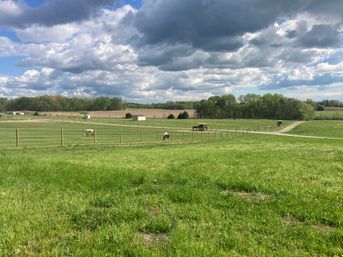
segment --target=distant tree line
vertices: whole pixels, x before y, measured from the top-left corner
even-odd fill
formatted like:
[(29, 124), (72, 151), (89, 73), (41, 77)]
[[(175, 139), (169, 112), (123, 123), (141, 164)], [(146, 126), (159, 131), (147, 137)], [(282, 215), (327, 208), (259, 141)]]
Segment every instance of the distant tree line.
[(195, 109), (196, 104), (200, 103), (197, 101), (178, 101), (172, 102), (174, 101), (168, 101), (170, 102), (162, 103), (143, 104), (131, 103), (127, 103), (127, 108), (135, 108), (152, 109), (156, 109), (175, 110), (180, 110), (191, 109)]
[(11, 99), (0, 98), (0, 111), (17, 111), (21, 110), (40, 111), (97, 111), (116, 110), (120, 110), (125, 109), (125, 102), (120, 98), (99, 97), (94, 99), (86, 98), (82, 98), (72, 97), (72, 98), (60, 96), (41, 96), (39, 97), (23, 97)]
[[(262, 96), (254, 94), (247, 94), (237, 98), (233, 95), (213, 96), (206, 100), (198, 101), (181, 101), (151, 104), (128, 103), (117, 97), (112, 98), (103, 96), (92, 99), (86, 98), (55, 96), (23, 97), (12, 99), (0, 98), (0, 111), (18, 111), (22, 110), (37, 111), (93, 111), (122, 110), (128, 108), (136, 108), (159, 109), (176, 110), (195, 109), (199, 118), (256, 118), (279, 119), (311, 119), (314, 115), (314, 110), (320, 111), (329, 108), (336, 108), (343, 107), (343, 102), (335, 100), (325, 100), (317, 102), (311, 100), (303, 101), (285, 97), (279, 94), (267, 94)], [(181, 114), (179, 118), (184, 118)]]
[(262, 96), (254, 94), (248, 94), (239, 97), (238, 99), (233, 95), (215, 96), (211, 97), (207, 100), (203, 100), (198, 104), (196, 106), (196, 110), (198, 117), (203, 118), (258, 118), (273, 119), (296, 120), (306, 120), (314, 118), (314, 112), (315, 108), (309, 103), (294, 99), (285, 97), (285, 96), (278, 94), (267, 94)]

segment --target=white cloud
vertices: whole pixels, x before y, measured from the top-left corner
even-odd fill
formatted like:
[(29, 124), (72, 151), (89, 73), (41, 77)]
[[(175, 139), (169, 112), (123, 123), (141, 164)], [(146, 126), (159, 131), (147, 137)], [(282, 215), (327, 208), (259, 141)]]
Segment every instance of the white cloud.
[[(137, 10), (128, 5), (119, 9), (101, 9), (95, 15), (85, 20), (47, 26), (36, 24), (14, 30), (23, 42), (14, 42), (5, 37), (0, 37), (0, 56), (23, 56), (24, 60), (18, 63), (28, 69), (24, 74), (16, 77), (10, 76), (0, 77), (0, 96), (26, 95), (54, 94), (91, 96), (104, 95), (118, 95), (130, 100), (141, 101), (188, 100), (205, 98), (215, 94), (235, 93), (243, 91), (272, 90), (299, 97), (304, 93), (317, 98), (324, 95), (323, 87), (330, 92), (341, 90), (337, 77), (343, 77), (343, 62), (329, 60), (342, 58), (342, 51), (338, 48), (308, 48), (299, 46), (298, 37), (310, 31), (316, 25), (328, 25), (337, 26), (338, 18), (328, 18), (308, 13), (295, 15), (292, 19), (277, 21), (253, 33), (246, 33), (242, 35), (243, 46), (236, 50), (224, 51), (207, 50), (208, 43), (199, 48), (185, 42), (167, 42), (141, 45), (143, 35), (136, 28), (133, 23)], [(6, 0), (8, 10), (16, 15), (21, 11), (20, 5)], [(326, 77), (327, 85), (315, 81), (319, 76), (335, 76), (334, 80)], [(0, 5), (5, 6), (0, 0)]]

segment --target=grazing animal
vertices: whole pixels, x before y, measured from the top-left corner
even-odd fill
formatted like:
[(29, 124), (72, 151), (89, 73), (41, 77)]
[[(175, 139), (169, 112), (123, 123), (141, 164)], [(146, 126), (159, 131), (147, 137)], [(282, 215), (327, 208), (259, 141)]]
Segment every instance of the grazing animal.
[(170, 139), (170, 134), (167, 132), (166, 131), (163, 135), (163, 140), (165, 141)]
[(86, 129), (85, 131), (84, 129), (83, 135), (86, 136), (94, 136), (95, 134), (95, 133), (94, 129)]

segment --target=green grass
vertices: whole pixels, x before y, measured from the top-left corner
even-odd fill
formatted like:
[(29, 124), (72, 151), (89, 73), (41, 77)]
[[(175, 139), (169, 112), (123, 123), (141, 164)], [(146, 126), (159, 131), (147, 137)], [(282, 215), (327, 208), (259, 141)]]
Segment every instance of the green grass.
[(331, 111), (317, 111), (315, 115), (315, 119), (322, 120), (343, 120), (343, 111), (341, 110), (335, 110)]
[(195, 144), (128, 147), (88, 147), (0, 151), (0, 256), (199, 256), (341, 256), (343, 252), (343, 144), (332, 141), (259, 136), (249, 136)]
[[(229, 137), (236, 133), (216, 132), (207, 132), (209, 133), (194, 132), (193, 134), (191, 130), (183, 131), (171, 129), (165, 129), (137, 127), (114, 126), (110, 124), (91, 124), (83, 122), (78, 123), (47, 121), (32, 120), (34, 121), (10, 121), (0, 122), (0, 148), (12, 148), (16, 146), (16, 130), (18, 127), (20, 147), (61, 146), (61, 128), (63, 128), (64, 145), (67, 146), (101, 144), (129, 144), (152, 143), (162, 143), (162, 135), (167, 130), (172, 134), (172, 139), (168, 142), (186, 142), (218, 139), (224, 137)], [(96, 139), (92, 136), (83, 136), (84, 129), (94, 129), (96, 133)]]
[[(167, 119), (148, 119), (145, 121), (140, 121), (138, 122), (131, 119), (111, 118), (93, 118), (87, 122), (105, 123), (132, 126), (142, 126), (163, 127), (177, 129), (187, 129), (191, 130), (193, 126), (198, 124), (203, 123), (207, 124), (210, 130), (213, 129), (240, 130), (265, 131), (276, 131), (280, 129), (277, 125), (277, 120), (257, 119), (239, 119), (235, 120), (229, 119), (189, 119), (183, 120), (175, 119), (171, 120)], [(39, 117), (45, 119), (64, 120), (85, 121), (81, 118), (61, 117)], [(289, 125), (293, 121), (284, 121), (283, 127)]]
[(320, 120), (322, 121), (315, 120), (317, 121), (312, 121), (306, 122), (297, 127), (290, 132), (293, 134), (304, 135), (315, 136), (319, 136), (337, 138), (343, 138), (343, 121), (331, 120)]
[[(20, 147), (58, 146), (62, 144), (61, 139), (61, 128), (63, 128), (64, 145), (89, 145), (94, 144), (94, 137), (83, 136), (84, 129), (95, 129), (96, 133), (95, 144), (122, 144), (155, 143), (161, 143), (163, 133), (167, 131), (172, 133), (172, 141), (177, 142), (186, 142), (219, 139), (226, 137), (231, 137), (237, 133), (215, 131), (215, 129), (238, 130), (272, 130), (280, 129), (275, 126), (276, 122), (271, 120), (168, 120), (149, 120), (137, 123), (131, 120), (121, 119), (94, 119), (87, 121), (80, 118), (61, 118), (57, 117), (53, 118), (35, 117), (15, 117), (14, 119), (0, 120), (0, 148), (12, 148), (16, 146), (16, 129), (19, 129)], [(210, 130), (208, 133), (192, 132), (192, 126), (200, 123), (204, 123), (208, 124)], [(287, 125), (291, 122), (284, 122)]]

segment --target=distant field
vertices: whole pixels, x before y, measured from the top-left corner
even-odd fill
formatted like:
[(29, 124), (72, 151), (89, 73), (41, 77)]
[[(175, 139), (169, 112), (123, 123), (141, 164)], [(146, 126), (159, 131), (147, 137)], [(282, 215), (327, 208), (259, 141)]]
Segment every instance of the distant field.
[[(88, 113), (93, 117), (104, 118), (121, 118), (125, 117), (126, 113), (130, 113), (133, 115), (144, 115), (149, 118), (166, 118), (169, 116), (168, 115), (172, 114), (177, 117), (180, 113), (186, 111), (189, 113), (190, 117), (194, 117), (195, 115), (195, 110), (191, 109), (183, 110), (174, 110), (154, 109), (125, 109), (127, 110), (111, 111), (93, 111)], [(39, 113), (43, 115), (54, 116), (77, 117), (83, 117), (83, 113), (82, 115), (81, 112), (41, 112)]]
[(331, 120), (315, 120), (317, 121), (312, 121), (306, 122), (291, 131), (292, 134), (306, 135), (317, 136), (334, 137), (343, 138), (343, 121)]
[[(167, 119), (148, 119), (145, 121), (141, 121), (137, 122), (130, 119), (93, 118), (86, 122), (105, 123), (132, 126), (140, 126), (161, 127), (177, 129), (186, 129), (191, 130), (193, 126), (202, 123), (207, 124), (210, 130), (213, 129), (238, 130), (268, 131), (276, 131), (281, 129), (277, 125), (277, 120), (255, 119), (239, 119), (235, 120), (229, 119), (193, 119), (181, 120), (175, 119), (171, 120)], [(59, 117), (39, 117), (43, 119), (49, 118), (52, 119), (82, 121), (86, 121), (81, 118)], [(292, 121), (284, 121), (283, 126), (284, 127), (292, 123)]]
[(328, 120), (343, 120), (343, 110), (334, 110), (330, 111), (317, 111), (315, 115), (316, 120), (317, 119)]
[(148, 256), (300, 256), (342, 256), (343, 234), (343, 145), (339, 142), (321, 140), (284, 138), (272, 136), (249, 136), (185, 145), (114, 147), (89, 146), (85, 147), (24, 150), (0, 150), (0, 256)]
[[(169, 129), (129, 126), (114, 126), (115, 124), (104, 123), (96, 124), (87, 123), (81, 120), (67, 118), (66, 122), (40, 119), (24, 120), (19, 119), (15, 120), (0, 121), (0, 148), (12, 148), (16, 147), (16, 129), (18, 129), (20, 147), (60, 146), (63, 144), (66, 146), (102, 144), (114, 145), (123, 144), (158, 143), (162, 143), (163, 132), (168, 131), (171, 135), (169, 142), (187, 142), (209, 140), (213, 140), (225, 137), (230, 137), (236, 135), (236, 133), (218, 132), (192, 132), (191, 129), (186, 130), (176, 129)], [(95, 129), (95, 137), (82, 135), (86, 129)]]

